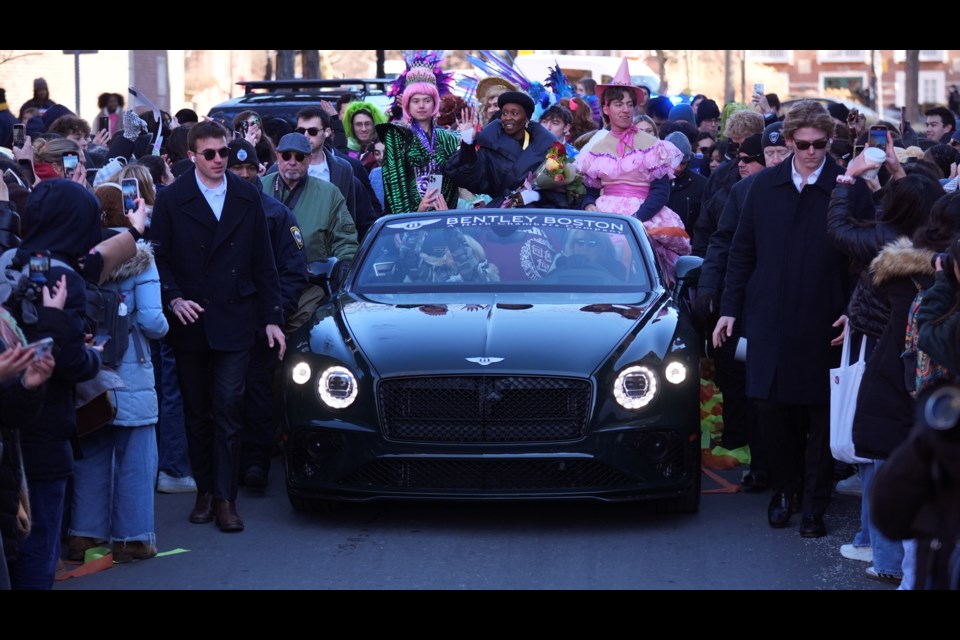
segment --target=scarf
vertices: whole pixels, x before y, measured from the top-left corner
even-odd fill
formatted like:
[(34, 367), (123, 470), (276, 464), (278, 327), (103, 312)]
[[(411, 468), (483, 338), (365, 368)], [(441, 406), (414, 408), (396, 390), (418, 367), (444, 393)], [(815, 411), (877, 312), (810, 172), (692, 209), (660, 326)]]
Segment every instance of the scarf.
[(632, 149), (633, 139), (635, 135), (639, 131), (635, 124), (631, 126), (618, 134), (611, 129), (609, 133), (618, 139), (617, 152), (617, 157), (622, 157), (628, 146)]

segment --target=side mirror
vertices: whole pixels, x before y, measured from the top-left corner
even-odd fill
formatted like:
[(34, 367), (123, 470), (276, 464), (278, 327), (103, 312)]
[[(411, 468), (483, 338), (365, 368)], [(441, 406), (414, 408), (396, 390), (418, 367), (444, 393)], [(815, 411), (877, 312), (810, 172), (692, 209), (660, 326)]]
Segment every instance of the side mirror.
[(327, 258), (308, 263), (308, 281), (312, 284), (324, 288), (330, 296), (341, 284), (335, 276), (340, 274), (341, 270), (337, 269), (338, 259), (332, 256)]
[(685, 293), (696, 286), (702, 270), (703, 258), (691, 255), (679, 257), (675, 265), (676, 279), (672, 292), (675, 299), (679, 300)]

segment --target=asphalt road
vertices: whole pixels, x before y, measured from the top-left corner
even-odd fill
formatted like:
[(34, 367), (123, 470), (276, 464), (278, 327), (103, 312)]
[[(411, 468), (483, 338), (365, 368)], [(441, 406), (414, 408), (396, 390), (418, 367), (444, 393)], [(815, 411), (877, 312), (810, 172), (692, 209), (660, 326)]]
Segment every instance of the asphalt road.
[[(504, 504), (385, 502), (346, 506), (329, 514), (295, 514), (287, 501), (280, 465), (276, 464), (267, 490), (258, 494), (242, 489), (238, 508), (248, 527), (242, 534), (224, 534), (211, 525), (193, 525), (186, 520), (196, 494), (156, 495), (158, 546), (161, 552), (184, 548), (187, 552), (112, 567), (99, 573), (58, 582), (54, 589), (272, 590), (276, 589), (347, 590), (582, 590), (615, 589), (748, 590), (893, 589), (864, 577), (867, 564), (840, 557), (839, 546), (850, 541), (858, 523), (859, 500), (837, 494), (827, 518), (828, 535), (818, 540), (798, 536), (799, 516), (784, 530), (770, 529), (765, 516), (770, 493), (704, 495), (700, 512), (693, 515), (652, 514), (635, 504), (571, 503), (508, 503)], [(723, 473), (729, 481), (740, 477), (739, 469)], [(704, 489), (717, 486), (705, 477)]]

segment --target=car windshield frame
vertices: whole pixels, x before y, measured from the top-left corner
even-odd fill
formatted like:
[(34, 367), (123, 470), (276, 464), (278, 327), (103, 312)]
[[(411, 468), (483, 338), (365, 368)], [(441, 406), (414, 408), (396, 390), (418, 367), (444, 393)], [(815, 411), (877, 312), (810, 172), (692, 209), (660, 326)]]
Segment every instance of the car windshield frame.
[(534, 209), (503, 211), (470, 209), (387, 216), (378, 222), (364, 243), (345, 286), (350, 292), (361, 295), (384, 295), (485, 292), (503, 294), (546, 293), (583, 294), (645, 294), (664, 287), (651, 246), (641, 224), (631, 218), (612, 214), (575, 211)]

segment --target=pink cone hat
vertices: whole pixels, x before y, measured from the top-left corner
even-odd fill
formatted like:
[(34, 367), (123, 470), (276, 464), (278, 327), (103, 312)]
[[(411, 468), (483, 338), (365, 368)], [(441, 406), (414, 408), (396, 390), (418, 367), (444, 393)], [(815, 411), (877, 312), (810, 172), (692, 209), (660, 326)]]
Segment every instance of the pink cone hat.
[(628, 66), (628, 59), (624, 57), (619, 68), (610, 84), (598, 84), (594, 90), (600, 104), (603, 105), (603, 94), (608, 88), (615, 87), (626, 88), (633, 92), (635, 103), (639, 103), (643, 100), (644, 95), (641, 89), (631, 84), (631, 78)]

